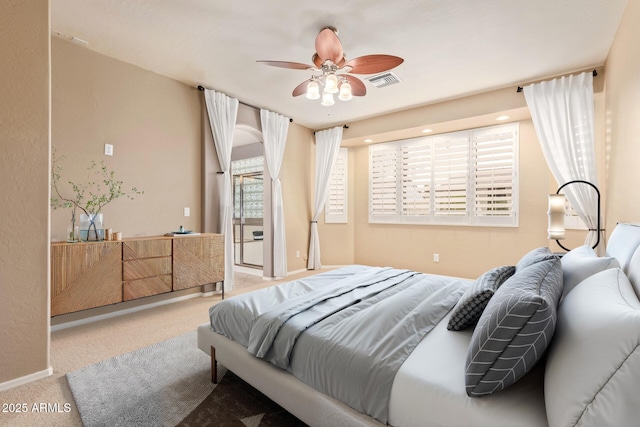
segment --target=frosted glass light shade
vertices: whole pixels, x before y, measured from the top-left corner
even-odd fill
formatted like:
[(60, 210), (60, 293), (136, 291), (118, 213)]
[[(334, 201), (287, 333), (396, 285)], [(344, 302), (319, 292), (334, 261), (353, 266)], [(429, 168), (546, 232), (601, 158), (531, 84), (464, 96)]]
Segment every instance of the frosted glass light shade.
[(306, 94), (306, 98), (311, 99), (319, 99), (320, 97), (319, 85), (318, 84), (315, 80), (310, 80), (307, 86)]
[(548, 234), (547, 238), (550, 239), (560, 240), (565, 238), (565, 228), (564, 224), (565, 210), (565, 198), (564, 194), (552, 194), (548, 196)]
[(340, 90), (338, 98), (342, 101), (348, 101), (352, 99), (351, 85), (347, 81), (343, 81), (343, 82), (340, 87)]
[(328, 94), (338, 93), (338, 80), (336, 75), (332, 73), (326, 76), (325, 83), (324, 93), (330, 93)]
[(331, 106), (335, 104), (334, 97), (333, 99), (333, 94), (325, 92), (327, 91), (325, 90), (322, 97), (321, 105), (326, 106)]

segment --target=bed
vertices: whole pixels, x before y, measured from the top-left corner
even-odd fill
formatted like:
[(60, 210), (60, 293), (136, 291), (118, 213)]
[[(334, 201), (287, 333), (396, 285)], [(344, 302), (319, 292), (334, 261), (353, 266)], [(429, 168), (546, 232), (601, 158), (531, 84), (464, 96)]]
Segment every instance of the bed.
[[(424, 274), (402, 270), (353, 265), (228, 299), (213, 306), (210, 311), (211, 322), (198, 327), (198, 347), (212, 357), (212, 380), (217, 379), (217, 362), (223, 365), (310, 426), (500, 426), (633, 425), (640, 417), (637, 386), (640, 382), (640, 227), (630, 224), (619, 224), (610, 236), (605, 256), (599, 257), (588, 247), (577, 248), (561, 258), (546, 248), (535, 248), (512, 266), (497, 266), (475, 280)], [(394, 310), (407, 312), (387, 323), (377, 318)], [(419, 301), (407, 309), (407, 301)], [(405, 291), (422, 294), (405, 296)]]

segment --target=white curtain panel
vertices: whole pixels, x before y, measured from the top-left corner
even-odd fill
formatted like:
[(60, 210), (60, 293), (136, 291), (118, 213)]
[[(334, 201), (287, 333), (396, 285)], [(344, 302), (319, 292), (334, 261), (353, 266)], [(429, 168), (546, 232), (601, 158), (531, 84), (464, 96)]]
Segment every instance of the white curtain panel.
[(316, 158), (314, 212), (310, 229), (310, 242), (307, 268), (311, 270), (317, 270), (321, 268), (320, 251), (320, 243), (317, 225), (317, 221), (325, 205), (328, 194), (328, 187), (331, 171), (339, 151), (342, 138), (343, 128), (340, 126), (334, 128), (316, 132)]
[[(598, 186), (595, 157), (593, 77), (592, 72), (586, 72), (578, 75), (560, 78), (531, 85), (524, 87), (524, 93), (545, 158), (555, 178), (560, 185), (572, 180), (584, 180)], [(597, 239), (597, 192), (589, 185), (576, 183), (566, 186), (563, 190), (574, 209), (591, 231), (588, 234), (585, 244), (593, 246)]]
[(264, 144), (264, 149), (268, 172), (272, 182), (272, 206), (273, 248), (273, 273), (276, 278), (281, 278), (287, 276), (286, 238), (282, 188), (279, 176), (282, 162), (284, 156), (288, 129), (290, 121), (288, 117), (283, 116), (277, 113), (261, 109), (261, 121)]
[(224, 234), (225, 258), (225, 269), (224, 282), (225, 290), (232, 290), (234, 283), (234, 261), (233, 214), (234, 207), (232, 190), (231, 163), (231, 154), (233, 146), (233, 135), (236, 122), (239, 100), (231, 98), (222, 93), (211, 90), (205, 89), (205, 100), (210, 124), (221, 170), (223, 172), (220, 198), (221, 233)]

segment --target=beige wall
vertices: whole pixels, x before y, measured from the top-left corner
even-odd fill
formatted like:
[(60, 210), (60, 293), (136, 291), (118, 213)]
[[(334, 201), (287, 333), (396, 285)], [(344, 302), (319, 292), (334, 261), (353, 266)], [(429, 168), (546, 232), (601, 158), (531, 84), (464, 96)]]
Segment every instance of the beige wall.
[(607, 71), (605, 80), (606, 110), (605, 130), (607, 150), (607, 202), (606, 206), (607, 228), (612, 230), (616, 222), (640, 222), (640, 193), (637, 189), (637, 184), (640, 179), (640, 169), (637, 164), (640, 157), (640, 52), (637, 42), (640, 38), (640, 1), (629, 1), (627, 7), (605, 65)]
[(0, 100), (0, 197), (0, 390), (4, 383), (30, 375), (30, 379), (48, 374), (49, 364), (49, 191), (50, 82), (49, 13), (48, 2), (39, 0), (0, 1)]
[[(122, 232), (125, 237), (157, 235), (176, 229), (181, 225), (188, 229), (201, 231), (201, 207), (202, 127), (201, 105), (197, 89), (117, 60), (98, 54), (78, 45), (52, 37), (52, 147), (68, 158), (63, 163), (63, 181), (72, 180), (86, 182), (90, 161), (104, 161), (108, 168), (114, 171), (116, 179), (124, 181), (124, 188), (137, 187), (145, 192), (132, 201), (125, 197), (115, 200), (104, 208), (105, 227)], [(65, 239), (66, 228), (70, 221), (71, 209), (57, 209), (52, 212), (51, 238), (56, 241)], [(114, 156), (104, 156), (104, 146), (108, 143), (114, 146)], [(183, 207), (190, 207), (191, 216), (183, 217)]]
[[(554, 242), (546, 239), (547, 217), (547, 194), (556, 187), (545, 161), (522, 93), (517, 93), (513, 87), (440, 103), (350, 124), (342, 144), (350, 147), (355, 174), (350, 180), (350, 194), (352, 198), (349, 208), (353, 215), (353, 257), (349, 258), (345, 251), (349, 227), (325, 223), (321, 228), (322, 256), (323, 264), (357, 263), (375, 265), (388, 265), (433, 273), (475, 278), (492, 266), (515, 263), (526, 252), (538, 246), (549, 246), (554, 250), (561, 250)], [(368, 219), (368, 146), (362, 141), (367, 137), (379, 142), (417, 136), (421, 129), (428, 127), (439, 133), (498, 124), (495, 119), (504, 112), (520, 123), (519, 227), (488, 227), (369, 224)], [(570, 232), (565, 245), (572, 247), (582, 244), (585, 232)], [(435, 263), (432, 256), (439, 253), (440, 262)], [(378, 133), (368, 134), (366, 129), (373, 129)], [(598, 91), (602, 84), (598, 81)]]

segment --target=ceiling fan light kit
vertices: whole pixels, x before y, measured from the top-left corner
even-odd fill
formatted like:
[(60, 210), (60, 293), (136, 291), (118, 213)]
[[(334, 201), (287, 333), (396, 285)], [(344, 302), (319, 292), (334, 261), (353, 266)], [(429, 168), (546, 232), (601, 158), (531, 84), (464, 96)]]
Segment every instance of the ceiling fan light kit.
[[(389, 70), (401, 64), (404, 60), (399, 57), (388, 55), (367, 55), (347, 61), (340, 41), (337, 36), (337, 30), (331, 27), (327, 27), (320, 31), (315, 42), (316, 53), (312, 57), (313, 65), (282, 61), (258, 61), (274, 67), (304, 70), (309, 70), (322, 73), (312, 76), (297, 86), (291, 95), (295, 97), (304, 94), (309, 100), (321, 99), (321, 105), (330, 106), (335, 104), (333, 95), (338, 93), (338, 99), (342, 101), (349, 101), (355, 96), (366, 96), (366, 88), (363, 81), (350, 74), (373, 74)], [(322, 94), (320, 90), (322, 86)]]

